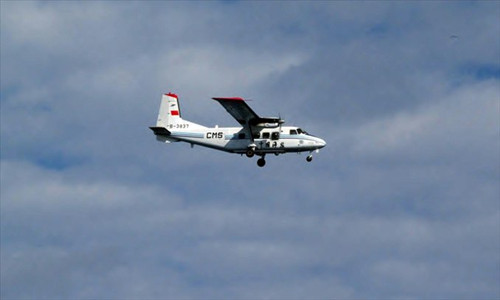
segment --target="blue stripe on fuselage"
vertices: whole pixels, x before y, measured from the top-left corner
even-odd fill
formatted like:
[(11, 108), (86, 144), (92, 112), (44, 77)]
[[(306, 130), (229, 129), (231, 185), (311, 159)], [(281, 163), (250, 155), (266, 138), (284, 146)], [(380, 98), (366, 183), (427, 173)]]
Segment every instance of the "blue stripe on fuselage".
[(172, 132), (170, 136), (172, 137), (181, 138), (202, 138), (204, 137), (204, 133), (192, 132)]

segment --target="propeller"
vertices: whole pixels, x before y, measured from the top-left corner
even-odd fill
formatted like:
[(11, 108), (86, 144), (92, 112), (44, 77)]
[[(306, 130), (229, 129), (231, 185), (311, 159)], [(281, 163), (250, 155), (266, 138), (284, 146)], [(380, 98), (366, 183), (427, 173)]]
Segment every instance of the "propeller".
[(281, 134), (282, 125), (285, 121), (281, 118), (281, 114), (280, 111), (278, 115), (279, 115), (278, 123), (279, 125), (279, 131)]

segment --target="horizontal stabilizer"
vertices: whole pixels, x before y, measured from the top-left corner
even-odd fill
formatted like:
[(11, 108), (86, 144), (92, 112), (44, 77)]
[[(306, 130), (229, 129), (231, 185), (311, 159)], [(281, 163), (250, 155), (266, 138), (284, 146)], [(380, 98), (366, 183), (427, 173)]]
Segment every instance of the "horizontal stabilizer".
[(149, 127), (154, 133), (155, 135), (160, 136), (168, 136), (172, 133), (166, 129), (167, 128), (161, 127)]

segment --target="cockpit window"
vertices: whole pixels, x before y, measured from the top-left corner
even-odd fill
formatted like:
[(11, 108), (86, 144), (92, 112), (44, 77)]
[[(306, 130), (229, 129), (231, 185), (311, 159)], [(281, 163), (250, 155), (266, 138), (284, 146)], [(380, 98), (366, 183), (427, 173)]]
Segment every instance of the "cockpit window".
[(301, 129), (302, 128), (297, 128), (297, 132), (300, 134), (308, 134), (306, 131)]
[(290, 130), (290, 135), (296, 135), (297, 134), (297, 130), (293, 129)]

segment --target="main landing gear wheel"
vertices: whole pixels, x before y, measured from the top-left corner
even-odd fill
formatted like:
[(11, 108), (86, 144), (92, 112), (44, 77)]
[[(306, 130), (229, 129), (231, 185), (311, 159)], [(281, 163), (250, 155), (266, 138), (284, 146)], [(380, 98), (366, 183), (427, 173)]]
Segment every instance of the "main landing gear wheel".
[(255, 155), (255, 151), (252, 149), (248, 149), (245, 154), (246, 154), (246, 156), (250, 158), (254, 156)]
[(311, 156), (313, 155), (310, 155), (306, 157), (306, 161), (309, 162), (311, 162), (313, 157)]
[(259, 160), (258, 158), (257, 165), (260, 167), (264, 167), (266, 163), (265, 159), (264, 158), (260, 158)]

